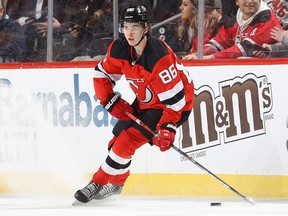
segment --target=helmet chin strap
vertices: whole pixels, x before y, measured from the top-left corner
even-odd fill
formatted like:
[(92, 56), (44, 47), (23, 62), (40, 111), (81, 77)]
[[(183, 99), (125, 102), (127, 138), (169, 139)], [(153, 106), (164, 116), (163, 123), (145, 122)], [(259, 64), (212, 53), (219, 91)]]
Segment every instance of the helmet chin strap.
[[(144, 38), (146, 34), (144, 33), (143, 33), (141, 39), (139, 41), (135, 46), (134, 44), (134, 47), (138, 46)], [(146, 30), (142, 31), (144, 32)]]

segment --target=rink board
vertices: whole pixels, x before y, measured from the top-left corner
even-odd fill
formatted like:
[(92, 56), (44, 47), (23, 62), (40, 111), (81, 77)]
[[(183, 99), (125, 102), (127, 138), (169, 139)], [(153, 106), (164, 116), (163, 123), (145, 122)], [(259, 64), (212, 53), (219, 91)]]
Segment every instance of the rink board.
[[(93, 172), (97, 170), (107, 155), (106, 143), (111, 139), (111, 131), (116, 122), (102, 107), (95, 97), (92, 80), (95, 62), (84, 63), (8, 64), (0, 65), (0, 187), (1, 193), (13, 193), (34, 191), (70, 193), (87, 183)], [(194, 109), (187, 123), (177, 130), (175, 145), (232, 186), (251, 196), (260, 197), (273, 197), (288, 198), (287, 179), (288, 168), (287, 145), (288, 135), (287, 130), (288, 102), (287, 98), (288, 68), (288, 61), (284, 59), (269, 60), (209, 61), (200, 62), (196, 61), (185, 65), (191, 74), (195, 84), (195, 104)], [(231, 192), (192, 163), (173, 150), (162, 153), (155, 147), (145, 145), (136, 152), (131, 168), (131, 175), (127, 182), (124, 193), (128, 195), (145, 195), (234, 196)], [(116, 91), (120, 92), (127, 101), (132, 102), (134, 97), (127, 83), (121, 80), (116, 86)], [(46, 183), (42, 189), (39, 185), (39, 180)]]

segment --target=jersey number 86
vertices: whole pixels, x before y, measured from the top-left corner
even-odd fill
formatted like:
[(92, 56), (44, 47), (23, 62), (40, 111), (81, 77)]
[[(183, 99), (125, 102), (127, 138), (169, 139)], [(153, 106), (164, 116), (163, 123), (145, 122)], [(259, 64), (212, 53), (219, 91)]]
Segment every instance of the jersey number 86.
[(159, 76), (164, 84), (166, 84), (172, 81), (177, 75), (177, 70), (176, 70), (174, 65), (172, 63), (171, 66), (169, 66), (168, 70), (166, 69), (160, 72), (159, 75)]

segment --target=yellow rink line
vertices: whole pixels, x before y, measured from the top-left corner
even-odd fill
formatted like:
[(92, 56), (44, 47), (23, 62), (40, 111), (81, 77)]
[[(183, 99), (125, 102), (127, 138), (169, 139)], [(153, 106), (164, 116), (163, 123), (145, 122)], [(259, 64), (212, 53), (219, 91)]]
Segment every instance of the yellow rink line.
[[(219, 182), (210, 176), (205, 174), (131, 174), (126, 183), (122, 195), (153, 196), (184, 196), (233, 197), (237, 196), (223, 185)], [(79, 189), (86, 186), (79, 183), (75, 184), (75, 176), (70, 179), (68, 173), (65, 177), (65, 173), (59, 175), (44, 173), (0, 173), (0, 193), (47, 193), (45, 192), (54, 193), (69, 194), (73, 195), (76, 189)], [(219, 177), (235, 189), (246, 196), (258, 198), (288, 198), (288, 176), (258, 175), (216, 175)], [(91, 173), (84, 176), (88, 183), (92, 175)]]
[[(135, 174), (130, 176), (124, 189), (122, 194), (135, 195), (160, 195), (167, 196), (171, 195), (182, 196), (209, 196), (232, 197), (236, 195), (224, 186), (224, 185), (208, 175), (202, 174)], [(229, 185), (246, 196), (262, 198), (288, 198), (288, 176), (274, 176), (252, 175), (216, 175), (219, 177)]]

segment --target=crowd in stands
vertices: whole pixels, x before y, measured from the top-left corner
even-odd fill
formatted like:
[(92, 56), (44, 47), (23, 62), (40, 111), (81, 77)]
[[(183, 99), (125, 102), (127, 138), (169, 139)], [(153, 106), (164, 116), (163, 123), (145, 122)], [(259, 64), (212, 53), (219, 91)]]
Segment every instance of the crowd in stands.
[[(204, 0), (204, 30), (203, 59), (255, 57), (259, 58), (268, 57), (287, 57), (288, 41), (288, 14), (285, 10), (288, 6), (288, 1), (284, 0)], [(54, 0), (53, 7), (53, 61), (65, 61), (100, 60), (106, 53), (108, 45), (113, 41), (114, 28), (113, 17), (113, 0)], [(48, 7), (48, 0), (0, 0), (0, 63), (17, 62), (46, 62), (47, 51)], [(158, 37), (166, 42), (182, 60), (191, 60), (198, 59), (198, 0), (119, 0), (119, 13), (127, 4), (131, 4), (135, 1), (141, 2), (151, 13), (152, 35)], [(181, 16), (156, 28), (152, 26), (178, 14)]]

